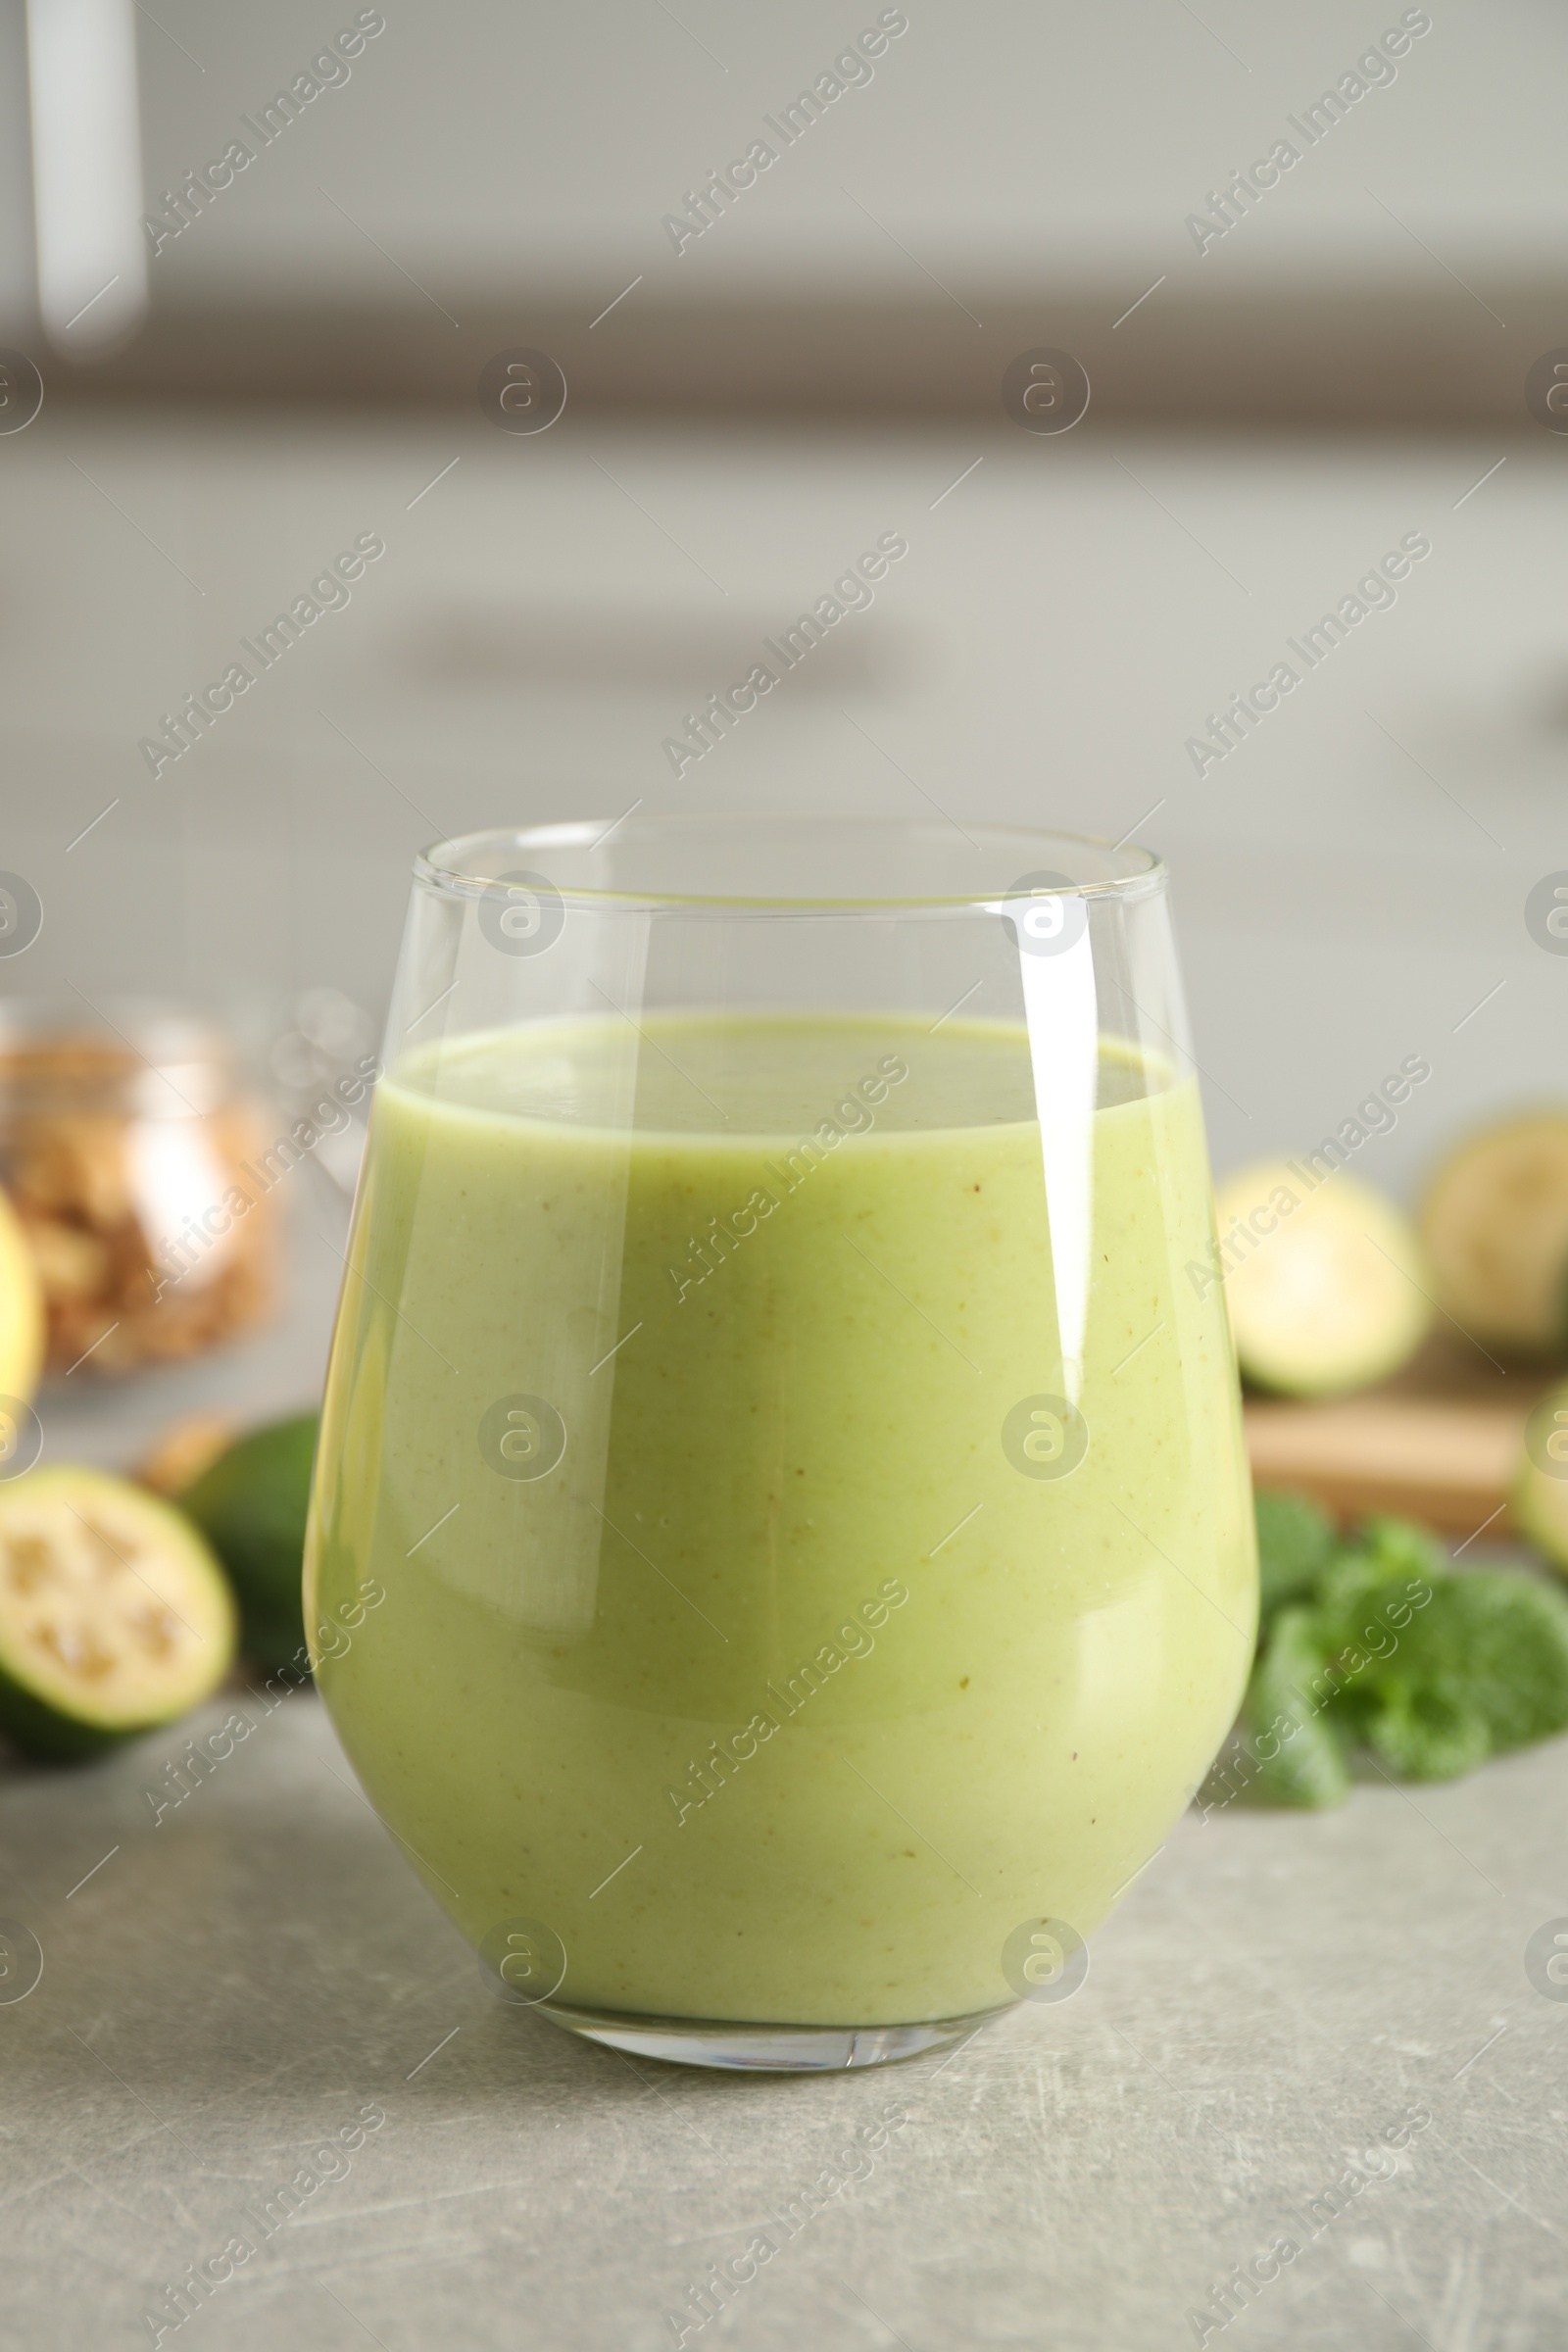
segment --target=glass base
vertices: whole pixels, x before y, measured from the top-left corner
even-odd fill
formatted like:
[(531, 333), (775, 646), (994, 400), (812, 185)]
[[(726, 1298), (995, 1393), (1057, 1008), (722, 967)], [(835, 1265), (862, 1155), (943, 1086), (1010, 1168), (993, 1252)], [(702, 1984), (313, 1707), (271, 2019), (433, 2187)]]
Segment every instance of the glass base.
[(549, 2000), (536, 2003), (537, 2012), (568, 2031), (622, 2051), (666, 2062), (734, 2071), (808, 2072), (843, 2071), (895, 2063), (956, 2044), (1010, 2008), (1013, 2003), (949, 2020), (857, 2028), (674, 2018), (598, 2010)]

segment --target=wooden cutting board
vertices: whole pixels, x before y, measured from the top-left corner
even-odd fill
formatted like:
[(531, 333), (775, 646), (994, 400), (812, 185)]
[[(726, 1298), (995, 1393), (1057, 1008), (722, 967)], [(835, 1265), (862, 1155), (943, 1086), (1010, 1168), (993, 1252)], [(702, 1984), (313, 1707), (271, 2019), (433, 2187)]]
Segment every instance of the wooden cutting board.
[(1417, 1518), (1466, 1540), (1486, 1529), (1489, 1540), (1516, 1534), (1505, 1502), (1523, 1450), (1524, 1427), (1534, 1403), (1563, 1373), (1539, 1367), (1494, 1364), (1472, 1345), (1434, 1338), (1406, 1370), (1383, 1385), (1347, 1399), (1310, 1403), (1250, 1397), (1245, 1409), (1248, 1446), (1255, 1482), (1304, 1491), (1343, 1518), (1383, 1510)]

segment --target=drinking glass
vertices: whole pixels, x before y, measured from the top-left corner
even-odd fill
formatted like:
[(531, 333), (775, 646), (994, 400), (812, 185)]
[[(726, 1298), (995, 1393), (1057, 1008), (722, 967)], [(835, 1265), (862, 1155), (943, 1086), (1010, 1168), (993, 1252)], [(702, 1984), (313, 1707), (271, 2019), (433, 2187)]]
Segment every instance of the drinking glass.
[(858, 2067), (939, 2046), (1018, 1999), (1063, 1999), (1084, 1981), (1087, 1936), (1160, 1844), (1231, 1723), (1254, 1646), (1256, 1574), (1234, 1360), (1215, 1264), (1209, 1177), (1161, 865), (1143, 850), (1003, 826), (688, 817), (493, 832), (444, 843), (418, 858), (330, 1362), (307, 1558), (307, 1616), (321, 1693), (369, 1798), (501, 1996), (620, 2049), (719, 2067)]

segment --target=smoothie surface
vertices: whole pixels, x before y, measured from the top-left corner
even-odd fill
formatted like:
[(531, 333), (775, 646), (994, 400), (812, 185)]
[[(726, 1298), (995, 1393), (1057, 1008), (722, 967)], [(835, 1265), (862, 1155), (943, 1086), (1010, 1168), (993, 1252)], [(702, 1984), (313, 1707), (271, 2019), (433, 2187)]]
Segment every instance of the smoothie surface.
[[(1009, 1022), (958, 1021), (932, 1032), (927, 1023), (819, 1014), (729, 1015), (644, 1015), (635, 1026), (621, 1015), (539, 1025), (538, 1032), (483, 1032), (416, 1053), (395, 1073), (399, 1086), (478, 1111), (556, 1125), (765, 1140), (775, 1145), (811, 1136), (840, 1101), (889, 1057), (904, 1062), (906, 1077), (879, 1087), (870, 1123), (885, 1132), (1034, 1121), (1035, 1102), (1026, 1032)], [(1102, 1107), (1169, 1087), (1169, 1069), (1119, 1040), (1102, 1040), (1097, 1099)]]

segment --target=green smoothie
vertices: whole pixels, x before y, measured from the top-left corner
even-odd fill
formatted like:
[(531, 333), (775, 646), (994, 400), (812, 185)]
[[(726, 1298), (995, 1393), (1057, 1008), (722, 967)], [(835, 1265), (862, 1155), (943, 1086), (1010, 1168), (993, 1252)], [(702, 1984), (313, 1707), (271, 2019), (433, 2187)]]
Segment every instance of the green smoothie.
[(1233, 1719), (1254, 1644), (1255, 1578), (1249, 1492), (1223, 1295), (1185, 1276), (1211, 1242), (1208, 1173), (1195, 1087), (1107, 1041), (1093, 1116), (1089, 1304), (1076, 1363), (1063, 1364), (1028, 1042), (1023, 1028), (952, 1019), (652, 1015), (555, 1022), (448, 1040), (380, 1082), (329, 1378), (307, 1568), (307, 1623), (340, 1617), (367, 1577), (388, 1596), (318, 1675), (366, 1791), (444, 1907), (477, 1946), (510, 1920), (542, 1921), (565, 1946), (564, 2001), (644, 2015), (858, 2027), (956, 2017), (1011, 1999), (1001, 1951), (1020, 1923), (1052, 1916), (1087, 1935), (1160, 1843)]

